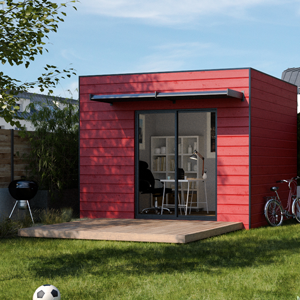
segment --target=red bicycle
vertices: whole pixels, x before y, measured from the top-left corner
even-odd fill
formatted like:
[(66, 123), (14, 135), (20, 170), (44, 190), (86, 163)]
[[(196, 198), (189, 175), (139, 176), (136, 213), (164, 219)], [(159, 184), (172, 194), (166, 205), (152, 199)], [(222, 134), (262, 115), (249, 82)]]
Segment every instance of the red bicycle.
[(264, 208), (264, 214), (268, 222), (272, 226), (281, 226), (284, 217), (289, 218), (295, 218), (300, 223), (300, 198), (297, 198), (297, 181), (300, 177), (296, 176), (288, 180), (285, 179), (275, 182), (280, 183), (287, 183), (289, 188), (289, 194), (287, 203), (287, 207), (284, 209), (280, 198), (278, 192), (279, 188), (275, 186), (271, 187), (271, 191), (275, 191), (275, 196), (270, 196), (266, 197), (267, 201)]

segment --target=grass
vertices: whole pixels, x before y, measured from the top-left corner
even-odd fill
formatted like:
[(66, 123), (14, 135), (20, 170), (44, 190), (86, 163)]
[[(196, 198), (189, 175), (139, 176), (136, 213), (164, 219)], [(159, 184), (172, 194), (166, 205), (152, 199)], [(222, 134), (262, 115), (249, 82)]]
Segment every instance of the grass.
[(55, 285), (62, 293), (62, 300), (97, 299), (211, 299), (296, 299), (300, 294), (299, 275), (300, 263), (300, 226), (291, 220), (278, 228), (269, 227), (240, 231), (188, 244), (179, 245), (171, 244), (73, 240), (18, 238), (8, 238), (0, 240), (0, 299), (30, 299), (38, 286), (49, 283)]

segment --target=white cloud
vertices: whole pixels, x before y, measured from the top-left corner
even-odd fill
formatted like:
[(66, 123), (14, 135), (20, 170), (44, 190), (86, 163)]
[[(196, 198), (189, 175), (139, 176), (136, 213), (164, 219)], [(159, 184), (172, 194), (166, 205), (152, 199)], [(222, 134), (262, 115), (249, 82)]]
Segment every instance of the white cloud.
[(153, 48), (153, 54), (146, 56), (140, 60), (138, 66), (133, 72), (146, 72), (167, 71), (171, 71), (175, 70), (180, 69), (187, 64), (187, 60), (192, 60), (197, 57), (205, 55), (213, 49), (216, 45), (209, 43), (199, 43), (196, 42), (192, 43), (176, 43), (161, 45)]
[(83, 57), (77, 53), (77, 52), (72, 49), (62, 49), (61, 52), (61, 56), (65, 59), (69, 61), (74, 61), (74, 59), (78, 60), (82, 60), (85, 61), (86, 59), (87, 58)]
[[(145, 1), (131, 0), (85, 0), (81, 9), (87, 13), (97, 14), (107, 16), (125, 18), (141, 19), (159, 23), (187, 23), (203, 16), (211, 16), (222, 15), (240, 18), (250, 8), (266, 5), (271, 5), (284, 4), (278, 0), (192, 0), (149, 0)], [(299, 3), (299, 0), (286, 0), (290, 3)], [(284, 5), (288, 4), (285, 1)]]

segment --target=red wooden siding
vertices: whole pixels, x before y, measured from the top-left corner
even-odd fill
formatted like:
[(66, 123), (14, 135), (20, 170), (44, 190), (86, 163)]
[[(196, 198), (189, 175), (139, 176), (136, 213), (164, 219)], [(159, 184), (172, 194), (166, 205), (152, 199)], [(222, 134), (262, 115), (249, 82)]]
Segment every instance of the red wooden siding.
[(286, 195), (287, 191), (286, 185), (276, 183), (277, 180), (290, 178), (297, 175), (297, 87), (262, 73), (255, 70), (251, 70), (251, 168), (251, 228), (258, 227), (267, 224), (263, 214), (264, 205), (265, 203), (264, 196), (272, 194), (270, 187), (276, 185), (280, 187), (279, 191)]
[[(217, 164), (217, 221), (242, 221), (247, 229), (249, 225), (249, 69), (232, 70), (183, 72), (151, 74), (142, 74), (84, 77), (80, 77), (80, 151), (81, 217), (101, 217), (134, 218), (134, 110), (177, 109), (188, 109), (217, 108), (217, 149), (218, 153)], [(235, 99), (180, 100), (174, 104), (169, 101), (147, 101), (120, 103), (112, 105), (89, 101), (89, 94), (123, 94), (127, 93), (168, 92), (223, 90), (228, 88), (245, 92), (246, 100), (242, 101)]]

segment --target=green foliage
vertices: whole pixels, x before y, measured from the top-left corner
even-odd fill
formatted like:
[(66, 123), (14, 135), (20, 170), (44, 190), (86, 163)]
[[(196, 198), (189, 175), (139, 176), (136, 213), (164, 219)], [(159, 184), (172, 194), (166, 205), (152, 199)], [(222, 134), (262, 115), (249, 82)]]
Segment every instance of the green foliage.
[(70, 208), (65, 208), (60, 210), (56, 209), (52, 209), (42, 210), (39, 214), (40, 222), (46, 225), (61, 223), (66, 222), (70, 222), (72, 218), (73, 210)]
[[(64, 3), (58, 4), (54, 2), (46, 0), (25, 0), (19, 1), (7, 0), (0, 11), (0, 62), (4, 65), (9, 64), (10, 66), (19, 65), (23, 65), (28, 68), (37, 55), (42, 55), (44, 50), (48, 51), (45, 47), (49, 32), (57, 32), (59, 22), (64, 22), (63, 18), (67, 14), (60, 10), (68, 4)], [(48, 64), (44, 67), (45, 71), (36, 81), (21, 83), (19, 79), (12, 78), (0, 70), (0, 115), (7, 122), (13, 125), (21, 126), (18, 120), (14, 120), (16, 111), (19, 109), (16, 105), (16, 99), (15, 97), (18, 93), (26, 91), (30, 88), (38, 86), (41, 92), (48, 90), (51, 95), (53, 93), (53, 89), (64, 75), (68, 77), (76, 74), (72, 68), (62, 71), (58, 70), (56, 66)], [(74, 0), (67, 2), (72, 3), (78, 2), (78, 0)]]
[(32, 221), (30, 217), (26, 216), (23, 220), (12, 220), (8, 218), (0, 222), (0, 238), (6, 238), (13, 237), (17, 236), (18, 232), (18, 228), (19, 229), (32, 226)]
[(78, 105), (73, 104), (68, 100), (57, 102), (54, 97), (52, 101), (48, 100), (37, 110), (32, 102), (29, 106), (30, 110), (34, 112), (29, 119), (37, 130), (34, 132), (28, 132), (24, 130), (20, 132), (20, 136), (29, 138), (31, 149), (30, 153), (22, 155), (29, 165), (27, 169), (28, 173), (28, 177), (36, 180), (41, 188), (48, 189), (52, 198), (59, 192), (67, 188), (77, 188), (78, 184), (78, 138), (79, 122)]

